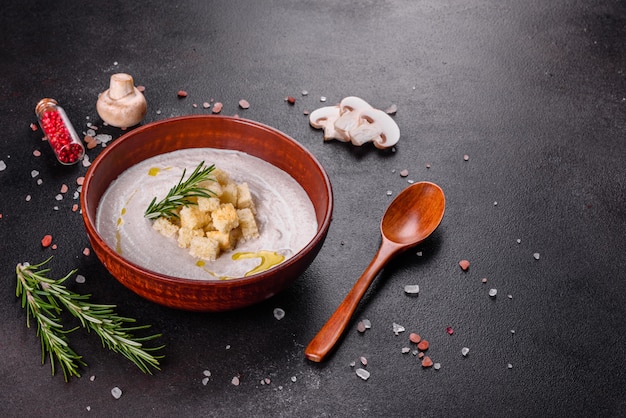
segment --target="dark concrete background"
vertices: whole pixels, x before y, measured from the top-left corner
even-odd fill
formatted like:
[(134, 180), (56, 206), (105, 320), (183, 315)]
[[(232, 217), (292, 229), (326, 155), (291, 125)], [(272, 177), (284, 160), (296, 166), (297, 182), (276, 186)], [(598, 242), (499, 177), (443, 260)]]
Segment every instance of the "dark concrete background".
[[(0, 410), (3, 416), (570, 416), (622, 416), (626, 414), (626, 285), (625, 134), (626, 128), (626, 4), (623, 0), (375, 1), (256, 1), (46, 2), (5, 1), (0, 19), (0, 158), (8, 167), (0, 173), (0, 278)], [(94, 101), (115, 72), (129, 72), (145, 90), (149, 110), (144, 123), (208, 111), (191, 105), (214, 99), (224, 103), (223, 114), (243, 116), (280, 129), (307, 147), (324, 164), (333, 184), (336, 207), (328, 238), (318, 258), (292, 288), (257, 306), (230, 313), (202, 314), (174, 311), (147, 302), (120, 286), (93, 255), (81, 254), (88, 242), (80, 216), (71, 211), (76, 178), (88, 170), (82, 165), (62, 168), (29, 125), (35, 122), (34, 106), (41, 97), (55, 97), (65, 108), (79, 133), (91, 122), (101, 127)], [(102, 348), (97, 336), (78, 331), (70, 335), (72, 344), (89, 365), (67, 384), (60, 373), (51, 378), (49, 362), (41, 366), (39, 341), (15, 295), (15, 264), (42, 261), (52, 254), (51, 273), (59, 278), (75, 267), (87, 282), (70, 286), (76, 291), (93, 294), (93, 301), (118, 304), (118, 311), (162, 333), (166, 349), (161, 372), (146, 376), (125, 359)], [(367, 265), (379, 245), (378, 223), (390, 200), (407, 185), (407, 180), (437, 182), (447, 195), (447, 213), (433, 237), (391, 264), (374, 283), (336, 353), (322, 365), (305, 360), (303, 350)], [(309, 127), (305, 112), (350, 95), (360, 96), (380, 109), (396, 103), (401, 139), (394, 153), (322, 140), (322, 133)], [(423, 369), (414, 355), (400, 353), (414, 330), (432, 343), (428, 354), (442, 369)], [(363, 382), (349, 364), (366, 356), (371, 377)], [(50, 232), (59, 249), (42, 249), (38, 241)], [(420, 284), (420, 296), (409, 297), (402, 292), (405, 284)], [(359, 335), (355, 320), (369, 318), (373, 328)], [(63, 183), (71, 187), (62, 201), (54, 199)], [(123, 131), (103, 126), (99, 131), (119, 137)], [(408, 330), (396, 337), (392, 331), (394, 321)], [(124, 392), (118, 401), (109, 394), (115, 385)], [(271, 313), (278, 306), (286, 311), (280, 322)], [(472, 262), (466, 273), (457, 266), (462, 258)], [(242, 97), (252, 104), (246, 111), (236, 105)], [(288, 94), (298, 99), (293, 107), (283, 100)], [(190, 93), (184, 100), (175, 95), (180, 88)], [(212, 372), (207, 385), (202, 384), (204, 370)], [(496, 299), (488, 297), (490, 287), (499, 290)], [(234, 375), (242, 378), (239, 387), (230, 384)], [(87, 152), (92, 161), (101, 148)]]

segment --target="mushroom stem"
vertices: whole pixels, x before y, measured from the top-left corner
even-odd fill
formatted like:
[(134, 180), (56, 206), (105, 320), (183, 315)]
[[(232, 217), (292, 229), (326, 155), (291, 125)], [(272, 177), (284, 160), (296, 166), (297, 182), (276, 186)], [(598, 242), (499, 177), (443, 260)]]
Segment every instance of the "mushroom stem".
[(110, 86), (108, 92), (110, 98), (114, 100), (118, 100), (134, 92), (134, 82), (133, 78), (128, 74), (122, 73), (118, 73), (112, 75), (110, 79)]

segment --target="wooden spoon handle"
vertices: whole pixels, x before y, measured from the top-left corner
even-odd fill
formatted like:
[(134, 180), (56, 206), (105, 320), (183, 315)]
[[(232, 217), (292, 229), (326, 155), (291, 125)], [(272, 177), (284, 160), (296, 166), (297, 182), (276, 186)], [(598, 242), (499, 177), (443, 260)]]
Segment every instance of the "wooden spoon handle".
[(325, 324), (311, 341), (305, 350), (305, 356), (310, 360), (316, 362), (321, 362), (332, 350), (342, 335), (350, 321), (359, 303), (375, 277), (392, 256), (394, 252), (383, 240), (383, 244), (378, 251), (366, 269), (345, 298)]

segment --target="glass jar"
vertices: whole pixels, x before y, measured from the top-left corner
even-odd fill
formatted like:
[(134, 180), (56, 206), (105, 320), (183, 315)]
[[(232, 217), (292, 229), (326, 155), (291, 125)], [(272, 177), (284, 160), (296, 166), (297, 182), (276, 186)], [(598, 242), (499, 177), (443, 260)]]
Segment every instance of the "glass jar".
[(56, 157), (61, 164), (67, 165), (71, 165), (76, 163), (82, 159), (85, 153), (85, 149), (73, 126), (69, 120), (63, 108), (59, 106), (56, 100), (49, 98), (45, 98), (40, 100), (36, 106), (35, 111), (39, 124), (45, 135)]

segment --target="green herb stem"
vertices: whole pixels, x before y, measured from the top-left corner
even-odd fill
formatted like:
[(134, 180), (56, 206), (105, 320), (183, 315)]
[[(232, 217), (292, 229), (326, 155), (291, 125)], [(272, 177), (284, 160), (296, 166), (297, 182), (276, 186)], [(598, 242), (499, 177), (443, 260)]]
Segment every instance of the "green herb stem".
[(177, 209), (183, 206), (187, 206), (196, 204), (192, 198), (203, 197), (211, 197), (214, 193), (210, 190), (200, 186), (203, 181), (214, 180), (209, 176), (215, 170), (215, 165), (205, 167), (203, 160), (194, 170), (190, 176), (185, 180), (186, 169), (185, 168), (177, 185), (171, 188), (166, 196), (158, 202), (155, 196), (145, 211), (144, 216), (149, 219), (155, 219), (161, 217), (170, 218), (178, 218)]

